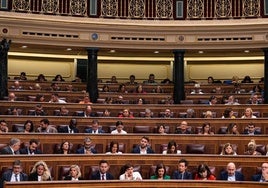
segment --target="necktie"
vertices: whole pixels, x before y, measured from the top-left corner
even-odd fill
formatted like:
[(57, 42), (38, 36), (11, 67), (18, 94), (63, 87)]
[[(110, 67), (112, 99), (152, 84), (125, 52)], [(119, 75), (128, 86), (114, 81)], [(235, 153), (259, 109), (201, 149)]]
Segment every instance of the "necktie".
[(101, 179), (101, 180), (105, 180), (104, 175), (105, 174), (102, 174)]
[(18, 179), (18, 174), (15, 174), (15, 180), (17, 183)]

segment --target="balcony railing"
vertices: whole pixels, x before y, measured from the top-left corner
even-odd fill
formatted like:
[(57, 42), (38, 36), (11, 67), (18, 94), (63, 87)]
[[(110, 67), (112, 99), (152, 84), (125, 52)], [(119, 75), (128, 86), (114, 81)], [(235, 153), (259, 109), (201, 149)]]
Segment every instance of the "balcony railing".
[(12, 1), (5, 0), (1, 0), (1, 10), (30, 13), (55, 15), (70, 16), (92, 17), (101, 18), (130, 19), (152, 19), (175, 20), (179, 19), (184, 20), (200, 19), (204, 20), (219, 19), (232, 19), (253, 18), (266, 17), (265, 13), (268, 12), (265, 7), (268, 7), (264, 0), (10, 0)]

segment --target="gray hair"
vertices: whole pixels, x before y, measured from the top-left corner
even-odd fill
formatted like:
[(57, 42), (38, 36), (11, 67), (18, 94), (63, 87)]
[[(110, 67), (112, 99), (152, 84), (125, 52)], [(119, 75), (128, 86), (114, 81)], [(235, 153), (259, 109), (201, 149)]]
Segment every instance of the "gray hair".
[(11, 146), (13, 146), (21, 142), (21, 140), (17, 138), (11, 138), (9, 144)]

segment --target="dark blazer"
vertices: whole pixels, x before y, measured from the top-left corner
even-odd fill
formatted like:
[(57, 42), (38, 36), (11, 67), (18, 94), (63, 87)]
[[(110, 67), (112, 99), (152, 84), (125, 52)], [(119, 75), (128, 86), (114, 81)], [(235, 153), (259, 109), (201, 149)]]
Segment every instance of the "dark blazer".
[(188, 179), (186, 180), (192, 180), (193, 179), (192, 174), (193, 173), (186, 171), (187, 172), (183, 173), (183, 177), (182, 178), (182, 173), (180, 173), (180, 172), (176, 170), (173, 174), (172, 177), (172, 179), (177, 179), (184, 180)]
[[(4, 172), (2, 175), (0, 183), (0, 188), (3, 188), (3, 185), (5, 181), (9, 181), (8, 182), (11, 180), (12, 174), (13, 171), (11, 170), (7, 170), (9, 171)], [(28, 178), (27, 174), (21, 172), (20, 175), (20, 181), (27, 181), (28, 179)]]
[[(93, 133), (93, 132), (92, 128), (87, 128), (86, 130), (85, 128), (85, 133)], [(98, 134), (106, 133), (105, 132), (105, 131), (101, 129), (98, 129)]]
[[(254, 135), (260, 135), (261, 133), (260, 132), (255, 130), (254, 133)], [(243, 134), (249, 135), (247, 134), (249, 134), (247, 130), (245, 130)]]
[[(37, 172), (33, 172), (35, 173), (31, 173), (29, 176), (28, 181), (38, 181), (38, 176)], [(51, 181), (51, 177), (50, 177), (45, 181)]]
[[(99, 170), (98, 172), (91, 175), (91, 180), (101, 180), (101, 176)], [(113, 180), (114, 179), (113, 175), (107, 172), (106, 175), (106, 180)]]
[[(22, 148), (19, 150), (20, 154), (28, 154), (33, 152), (29, 152), (29, 147), (25, 147), (23, 148)], [(37, 154), (42, 154), (42, 151), (38, 149), (37, 149), (32, 153)]]
[[(140, 146), (135, 146), (137, 147), (133, 148), (132, 153), (138, 153), (139, 155), (140, 151)], [(149, 147), (147, 147), (147, 154), (151, 154), (155, 152)]]
[[(236, 171), (235, 173), (235, 177), (236, 181), (244, 181), (244, 175), (240, 172)], [(223, 180), (228, 180), (228, 172), (226, 171), (224, 171), (220, 173), (220, 178), (218, 179)]]
[[(60, 127), (58, 130), (59, 133), (69, 133), (69, 127), (67, 126), (63, 126), (65, 127)], [(74, 133), (79, 133), (79, 130), (75, 127), (73, 130)]]
[[(84, 147), (82, 147), (76, 150), (77, 155), (78, 154), (85, 154), (85, 152)], [(98, 152), (94, 149), (96, 148), (90, 148), (91, 152), (95, 154)]]
[[(72, 177), (69, 175), (68, 175), (64, 177), (64, 180), (72, 180)], [(79, 177), (78, 180), (83, 180), (83, 178), (81, 177)]]
[(253, 182), (254, 181), (260, 182), (260, 181), (262, 178), (262, 174), (257, 174), (255, 176), (254, 174), (251, 178)]
[[(10, 147), (11, 146), (7, 146), (3, 148), (0, 152), (0, 154), (14, 155), (13, 154), (13, 153)], [(15, 154), (19, 154), (19, 151), (16, 151)]]

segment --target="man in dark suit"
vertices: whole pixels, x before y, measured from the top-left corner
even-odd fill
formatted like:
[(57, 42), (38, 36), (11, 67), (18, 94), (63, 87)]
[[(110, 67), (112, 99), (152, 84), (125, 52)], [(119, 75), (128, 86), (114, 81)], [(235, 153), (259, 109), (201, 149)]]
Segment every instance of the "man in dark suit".
[(262, 134), (258, 131), (257, 131), (254, 123), (251, 122), (247, 125), (249, 126), (245, 129), (244, 134), (249, 135), (258, 135)]
[(261, 174), (257, 174), (252, 176), (252, 181), (263, 182), (268, 182), (268, 163), (263, 163), (261, 167), (262, 171)]
[(20, 151), (20, 154), (34, 155), (35, 154), (42, 154), (42, 152), (39, 148), (38, 150), (39, 141), (36, 139), (31, 139), (29, 142), (29, 146), (22, 148), (18, 151)]
[(58, 132), (61, 133), (79, 133), (79, 131), (77, 127), (76, 128), (77, 124), (77, 120), (75, 119), (71, 119), (69, 125), (67, 126), (59, 127)]
[(93, 146), (91, 139), (88, 137), (87, 136), (84, 140), (84, 147), (82, 147), (76, 150), (76, 153), (79, 154), (96, 154), (97, 152)]
[(86, 128), (85, 131), (85, 133), (98, 134), (106, 133), (99, 127), (99, 123), (98, 120), (93, 120), (92, 122), (92, 126), (90, 128)]
[(179, 159), (178, 169), (175, 171), (174, 172), (172, 176), (172, 179), (187, 180), (191, 180), (193, 179), (192, 174), (192, 173), (187, 171), (188, 165), (189, 164), (187, 160), (183, 159), (181, 159), (180, 161)]
[(11, 138), (11, 139), (8, 146), (4, 147), (0, 152), (0, 154), (12, 155), (19, 154), (19, 151), (21, 143), (20, 139), (15, 138)]
[(13, 167), (2, 174), (0, 185), (0, 188), (2, 188), (5, 181), (11, 182), (22, 181), (27, 181), (28, 179), (28, 178), (27, 174), (23, 173), (22, 171), (21, 162), (19, 160), (15, 160), (13, 164)]
[(141, 139), (140, 144), (134, 148), (133, 147), (132, 153), (143, 154), (151, 154), (155, 152), (149, 147), (149, 138), (145, 136), (144, 135)]
[(244, 176), (241, 172), (237, 171), (236, 172), (236, 167), (234, 163), (232, 162), (231, 162), (227, 164), (226, 170), (222, 171), (220, 174), (220, 178), (219, 178), (220, 180), (235, 181), (244, 181)]
[(110, 167), (109, 163), (105, 160), (101, 160), (99, 163), (99, 170), (95, 173), (91, 175), (91, 179), (94, 180), (112, 180), (114, 179), (113, 175), (108, 172), (108, 171)]

